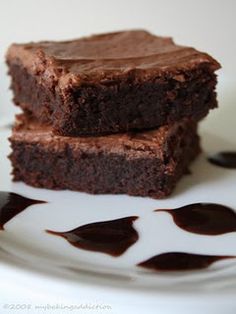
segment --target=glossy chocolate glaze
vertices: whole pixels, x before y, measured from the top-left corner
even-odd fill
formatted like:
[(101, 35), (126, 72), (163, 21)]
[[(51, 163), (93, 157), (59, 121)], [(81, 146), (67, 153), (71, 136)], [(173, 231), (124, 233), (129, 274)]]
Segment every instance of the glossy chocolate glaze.
[(196, 203), (173, 209), (166, 209), (156, 210), (156, 212), (164, 211), (172, 215), (173, 219), (177, 226), (185, 230), (193, 233), (209, 235), (218, 235), (236, 231), (236, 213), (230, 208), (226, 206), (218, 204), (210, 203)]
[(84, 225), (69, 231), (61, 232), (54, 231), (50, 230), (45, 231), (49, 233), (55, 235), (60, 236), (66, 239), (69, 243), (78, 248), (93, 251), (102, 252), (114, 256), (119, 256), (122, 254), (132, 245), (138, 240), (138, 235), (137, 231), (133, 227), (133, 222), (139, 217), (133, 216), (119, 219), (108, 221), (97, 222)]
[(0, 194), (0, 230), (4, 230), (4, 224), (6, 223), (29, 206), (42, 203), (46, 203), (43, 201), (30, 199), (21, 195), (10, 192), (1, 191)]
[(232, 151), (224, 151), (226, 152), (221, 152), (217, 153), (214, 155), (208, 157), (208, 161), (213, 164), (221, 167), (233, 169), (236, 169), (236, 152)]
[(226, 256), (204, 255), (187, 253), (179, 252), (167, 252), (169, 253), (164, 253), (153, 257), (137, 265), (139, 266), (158, 271), (181, 271), (196, 270), (205, 268), (209, 267), (213, 263), (225, 259), (232, 258), (236, 258), (233, 256)]

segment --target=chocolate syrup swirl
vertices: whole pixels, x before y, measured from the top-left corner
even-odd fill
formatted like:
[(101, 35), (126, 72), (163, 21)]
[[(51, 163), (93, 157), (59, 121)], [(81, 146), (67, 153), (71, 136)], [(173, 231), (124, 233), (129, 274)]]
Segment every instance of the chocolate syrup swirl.
[(6, 192), (2, 191), (1, 193), (0, 191), (0, 230), (4, 230), (4, 224), (8, 222), (10, 220), (15, 216), (24, 210), (28, 207), (32, 205), (43, 203), (46, 203), (43, 201), (35, 200), (10, 192)]
[(177, 226), (183, 229), (192, 233), (202, 234), (207, 235), (218, 235), (232, 232), (236, 232), (236, 213), (230, 208), (226, 206), (218, 204), (210, 203), (195, 203), (178, 208), (170, 210), (171, 209), (164, 209), (156, 210), (156, 212), (164, 211), (172, 215), (173, 219)]
[(139, 266), (157, 271), (185, 271), (203, 269), (209, 267), (213, 263), (224, 259), (235, 258), (234, 256), (226, 256), (204, 255), (187, 253), (179, 252), (171, 252), (167, 253), (164, 253), (153, 257), (137, 265)]
[(45, 231), (49, 233), (55, 235), (60, 236), (66, 239), (69, 243), (78, 248), (86, 250), (101, 252), (114, 256), (119, 256), (122, 254), (132, 245), (138, 240), (138, 235), (137, 231), (133, 227), (133, 222), (139, 217), (135, 216), (130, 216), (132, 217), (128, 217), (109, 221), (97, 222), (84, 225), (74, 229), (70, 231), (60, 232), (49, 230)]

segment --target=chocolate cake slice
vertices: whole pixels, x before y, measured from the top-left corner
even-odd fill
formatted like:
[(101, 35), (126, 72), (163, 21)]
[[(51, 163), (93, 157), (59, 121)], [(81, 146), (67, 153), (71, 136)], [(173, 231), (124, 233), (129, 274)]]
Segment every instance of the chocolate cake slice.
[(104, 34), (63, 42), (43, 42), (23, 44), (14, 44), (8, 49), (7, 57), (14, 95), (14, 100), (25, 112), (30, 113), (42, 122), (52, 126), (52, 131), (57, 134), (70, 136), (87, 135), (99, 135), (154, 128), (180, 120), (184, 117), (188, 117), (196, 121), (204, 117), (210, 109), (217, 106), (215, 89), (216, 83), (215, 71), (220, 68), (219, 63), (207, 54), (198, 51), (193, 48), (176, 45), (171, 38), (158, 37), (142, 30), (137, 30)]
[(26, 116), (22, 115), (17, 117), (17, 124), (10, 139), (12, 148), (12, 153), (10, 157), (13, 167), (13, 177), (15, 181), (21, 180), (32, 186), (53, 189), (66, 189), (82, 191), (92, 193), (122, 193), (140, 196), (149, 196), (155, 198), (162, 198), (170, 194), (181, 176), (186, 172), (190, 163), (200, 151), (199, 144), (199, 139), (196, 133), (196, 125), (187, 119), (175, 123), (170, 126), (163, 126), (158, 129), (139, 133), (135, 132), (96, 137), (69, 137), (54, 135), (50, 126), (41, 125), (35, 120), (29, 120)]

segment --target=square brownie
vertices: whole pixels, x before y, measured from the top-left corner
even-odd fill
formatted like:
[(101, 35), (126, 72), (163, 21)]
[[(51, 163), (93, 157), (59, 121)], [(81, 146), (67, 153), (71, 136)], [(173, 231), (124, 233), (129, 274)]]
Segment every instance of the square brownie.
[(215, 89), (216, 83), (215, 71), (220, 68), (219, 63), (206, 53), (199, 52), (193, 48), (176, 45), (171, 38), (158, 37), (142, 30), (134, 30), (97, 35), (70, 41), (58, 42), (51, 41), (23, 44), (14, 44), (8, 49), (7, 57), (14, 95), (14, 101), (26, 112), (31, 114), (45, 124), (51, 125), (54, 133), (62, 135), (74, 136), (83, 135), (99, 135), (154, 128), (188, 117), (196, 121), (204, 117), (210, 109), (217, 106)]
[(187, 119), (175, 123), (170, 126), (163, 126), (157, 129), (143, 132), (134, 132), (96, 137), (68, 137), (53, 134), (51, 127), (42, 125), (37, 121), (30, 119), (21, 114), (17, 119), (17, 123), (10, 139), (12, 148), (11, 159), (13, 167), (13, 180), (18, 181), (23, 181), (28, 184), (37, 187), (53, 189), (66, 189), (82, 191), (95, 194), (104, 193), (122, 193), (139, 196), (149, 196), (155, 198), (163, 198), (171, 193), (180, 177), (186, 172), (190, 163), (200, 151), (199, 138), (196, 132), (196, 124)]

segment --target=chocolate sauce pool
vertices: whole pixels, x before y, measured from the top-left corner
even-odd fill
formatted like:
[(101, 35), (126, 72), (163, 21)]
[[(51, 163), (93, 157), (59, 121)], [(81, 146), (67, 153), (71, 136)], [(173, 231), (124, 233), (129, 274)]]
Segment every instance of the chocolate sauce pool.
[(216, 154), (209, 157), (208, 156), (208, 161), (213, 164), (222, 167), (227, 168), (236, 169), (236, 152), (230, 151), (226, 152), (220, 152)]
[(196, 203), (188, 205), (182, 207), (170, 210), (168, 209), (164, 209), (156, 210), (156, 212), (164, 211), (172, 215), (173, 219), (177, 226), (187, 231), (194, 233), (208, 235), (218, 235), (236, 231), (236, 213), (230, 208), (226, 206), (218, 204), (210, 203)]
[(139, 217), (135, 216), (128, 217), (109, 221), (97, 222), (84, 225), (70, 231), (63, 232), (59, 232), (50, 230), (45, 231), (49, 233), (55, 235), (60, 236), (66, 239), (69, 243), (78, 248), (84, 249), (86, 250), (102, 252), (114, 256), (119, 256), (122, 254), (132, 245), (138, 240), (138, 235), (137, 231), (133, 227), (133, 222)]
[(15, 216), (24, 210), (28, 207), (35, 204), (46, 203), (43, 201), (35, 200), (10, 192), (0, 192), (0, 230), (4, 230), (4, 224), (8, 222), (10, 220)]
[(157, 271), (181, 271), (196, 270), (206, 268), (216, 261), (232, 258), (236, 258), (233, 256), (226, 256), (204, 255), (187, 253), (177, 252), (171, 252), (157, 255), (137, 265), (139, 266)]

